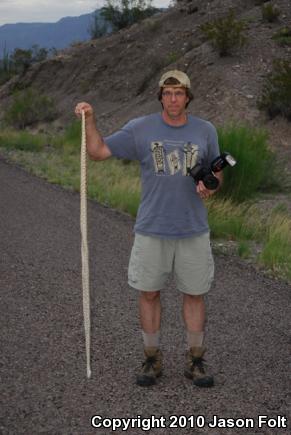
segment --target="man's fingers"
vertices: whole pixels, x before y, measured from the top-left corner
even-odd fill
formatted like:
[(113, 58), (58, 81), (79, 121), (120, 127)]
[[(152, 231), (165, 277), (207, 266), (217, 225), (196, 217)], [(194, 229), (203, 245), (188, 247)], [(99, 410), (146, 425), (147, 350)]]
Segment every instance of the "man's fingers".
[(197, 192), (201, 198), (202, 199), (206, 199), (214, 193), (205, 187), (203, 182), (201, 181), (200, 180), (197, 186)]
[(75, 108), (75, 113), (78, 117), (82, 117), (81, 116), (83, 110), (85, 114), (85, 116), (89, 116), (93, 114), (93, 111), (92, 106), (87, 103), (85, 103), (81, 102), (83, 103), (78, 103)]

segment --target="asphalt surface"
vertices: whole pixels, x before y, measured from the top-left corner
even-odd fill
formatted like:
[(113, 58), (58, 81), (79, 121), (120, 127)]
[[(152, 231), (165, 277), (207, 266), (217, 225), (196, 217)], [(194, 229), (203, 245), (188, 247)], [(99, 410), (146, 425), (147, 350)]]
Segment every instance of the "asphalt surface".
[[(207, 298), (208, 315), (207, 332), (207, 362), (215, 378), (215, 386), (210, 389), (199, 389), (183, 376), (185, 341), (181, 312), (181, 298), (172, 280), (162, 295), (163, 313), (161, 346), (164, 356), (164, 374), (157, 385), (146, 389), (135, 385), (135, 375), (142, 362), (142, 347), (137, 309), (137, 293), (127, 285), (127, 264), (133, 238), (133, 219), (91, 201), (88, 207), (90, 251), (92, 335), (92, 378), (87, 381), (82, 305), (79, 215), (79, 195), (49, 184), (0, 159), (0, 245), (1, 357), (0, 434), (76, 434), (80, 435), (121, 433), (134, 434), (234, 434), (239, 433), (290, 434), (290, 391), (288, 338), (290, 330), (290, 285), (278, 280), (270, 279), (236, 258), (215, 255), (216, 280)], [(219, 427), (210, 427), (214, 414), (220, 419), (233, 419), (228, 421), (219, 420)], [(91, 427), (91, 418), (96, 415), (94, 422), (102, 427)], [(121, 426), (113, 432), (109, 426), (113, 424)]]

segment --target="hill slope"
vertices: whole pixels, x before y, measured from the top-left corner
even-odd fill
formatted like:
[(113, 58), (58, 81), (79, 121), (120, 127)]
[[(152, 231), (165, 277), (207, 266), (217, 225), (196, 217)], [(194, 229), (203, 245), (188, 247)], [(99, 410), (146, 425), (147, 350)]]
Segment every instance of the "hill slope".
[[(272, 63), (275, 58), (291, 58), (290, 47), (279, 46), (272, 38), (273, 33), (284, 26), (291, 26), (291, 15), (290, 0), (278, 0), (276, 3), (281, 12), (278, 22), (271, 24), (263, 22), (260, 8), (254, 0), (241, 1), (237, 0), (215, 0), (208, 2), (194, 0), (185, 4), (180, 2), (177, 6), (146, 20), (140, 24), (94, 41), (87, 42), (66, 50), (57, 57), (33, 66), (24, 77), (14, 79), (0, 89), (0, 109), (6, 106), (15, 87), (33, 86), (55, 98), (60, 112), (59, 124), (62, 125), (72, 118), (74, 105), (79, 101), (84, 100), (92, 103), (96, 111), (99, 125), (103, 133), (107, 133), (117, 128), (130, 118), (161, 109), (156, 97), (158, 79), (165, 70), (179, 68), (187, 72), (191, 79), (195, 98), (190, 107), (190, 111), (201, 117), (206, 117), (217, 125), (221, 125), (231, 120), (246, 121), (256, 125), (263, 125), (269, 130), (271, 143), (278, 151), (285, 166), (286, 173), (290, 169), (287, 157), (291, 155), (290, 144), (291, 130), (290, 123), (279, 118), (271, 121), (257, 109), (257, 99), (260, 95), (264, 79), (272, 67)], [(247, 29), (248, 45), (231, 57), (220, 57), (203, 36), (199, 27), (202, 23), (226, 14), (230, 7), (234, 8), (237, 18), (247, 20)]]

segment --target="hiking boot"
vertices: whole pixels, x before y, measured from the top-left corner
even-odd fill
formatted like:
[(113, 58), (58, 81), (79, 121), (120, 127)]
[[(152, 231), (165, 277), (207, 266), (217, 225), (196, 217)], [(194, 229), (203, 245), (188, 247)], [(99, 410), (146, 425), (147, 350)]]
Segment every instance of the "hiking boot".
[(205, 366), (205, 362), (203, 356), (206, 350), (204, 347), (191, 347), (189, 351), (187, 352), (186, 357), (186, 366), (184, 374), (187, 378), (192, 379), (194, 385), (201, 387), (212, 387), (214, 384), (214, 380), (212, 376), (206, 374)]
[(162, 353), (158, 348), (154, 347), (148, 347), (144, 349), (144, 353), (146, 358), (142, 365), (142, 369), (141, 373), (137, 376), (136, 383), (141, 386), (150, 386), (155, 384), (157, 379), (162, 373)]

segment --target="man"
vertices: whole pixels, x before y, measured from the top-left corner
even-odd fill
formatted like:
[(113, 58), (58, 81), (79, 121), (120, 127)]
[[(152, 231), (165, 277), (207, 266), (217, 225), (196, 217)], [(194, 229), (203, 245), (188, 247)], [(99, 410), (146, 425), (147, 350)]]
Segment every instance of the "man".
[[(206, 209), (203, 201), (215, 192), (206, 188), (201, 180), (196, 185), (188, 171), (198, 163), (210, 168), (211, 161), (219, 155), (219, 150), (216, 131), (211, 123), (188, 114), (186, 109), (193, 97), (190, 88), (190, 78), (180, 70), (166, 72), (160, 79), (158, 97), (162, 106), (162, 113), (156, 113), (129, 121), (121, 130), (104, 139), (96, 128), (93, 109), (88, 103), (78, 103), (75, 110), (78, 117), (84, 109), (86, 120), (87, 151), (90, 157), (95, 160), (104, 160), (112, 155), (124, 159), (139, 160), (141, 167), (142, 195), (135, 226), (135, 239), (129, 263), (128, 278), (129, 285), (139, 291), (139, 309), (145, 357), (141, 372), (137, 377), (137, 385), (148, 386), (156, 383), (156, 379), (162, 374), (162, 354), (159, 348), (159, 340), (161, 315), (160, 291), (164, 286), (169, 273), (174, 272), (177, 287), (183, 294), (183, 316), (186, 329), (188, 350), (186, 356), (185, 376), (191, 379), (194, 385), (208, 387), (213, 386), (213, 377), (206, 373), (203, 356), (205, 352), (204, 341), (205, 307), (203, 295), (208, 292), (213, 279), (214, 267), (210, 244)], [(222, 173), (217, 173), (220, 185), (222, 181)]]

